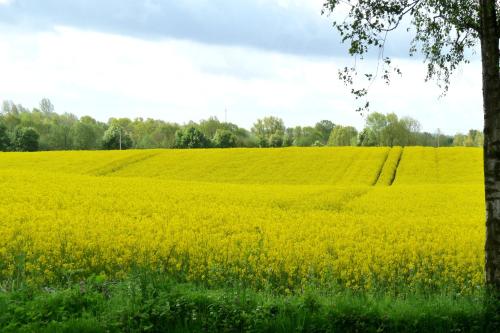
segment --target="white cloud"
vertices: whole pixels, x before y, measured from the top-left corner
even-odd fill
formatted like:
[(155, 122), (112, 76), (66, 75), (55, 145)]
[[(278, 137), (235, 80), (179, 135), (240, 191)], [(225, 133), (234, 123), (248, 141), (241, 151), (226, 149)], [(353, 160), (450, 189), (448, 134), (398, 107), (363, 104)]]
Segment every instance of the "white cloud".
[(0, 0), (0, 5), (8, 5), (14, 1), (12, 0)]
[[(213, 115), (224, 118), (224, 107), (228, 108), (228, 120), (249, 128), (255, 119), (268, 115), (281, 116), (287, 125), (312, 124), (322, 119), (328, 119), (341, 124), (352, 124), (360, 128), (364, 120), (354, 112), (355, 104), (349, 92), (337, 78), (337, 69), (351, 63), (351, 59), (335, 59), (293, 56), (238, 47), (212, 46), (179, 40), (149, 41), (64, 27), (59, 27), (52, 32), (38, 33), (7, 33), (0, 31), (0, 93), (0, 99), (9, 99), (30, 107), (36, 106), (41, 98), (50, 97), (59, 112), (72, 112), (80, 116), (88, 114), (104, 121), (109, 117), (150, 117), (179, 122), (195, 121)], [(448, 96), (438, 100), (439, 90), (431, 83), (424, 83), (424, 66), (417, 61), (401, 60), (401, 66), (405, 75), (388, 88), (379, 82), (371, 88), (373, 110), (411, 116), (420, 120), (426, 130), (432, 131), (438, 128), (449, 133), (482, 127), (480, 79), (480, 68), (478, 64), (471, 65), (458, 74)]]

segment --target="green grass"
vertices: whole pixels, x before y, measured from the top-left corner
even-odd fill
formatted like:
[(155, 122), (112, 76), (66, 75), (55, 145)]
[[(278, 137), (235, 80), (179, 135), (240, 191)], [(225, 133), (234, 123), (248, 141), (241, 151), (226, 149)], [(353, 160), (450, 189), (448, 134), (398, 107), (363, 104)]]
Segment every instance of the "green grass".
[(98, 276), (70, 285), (54, 289), (25, 287), (0, 291), (0, 332), (230, 332), (494, 332), (500, 329), (498, 311), (487, 306), (486, 298), (481, 292), (474, 296), (446, 295), (409, 295), (398, 297), (364, 294), (325, 292), (315, 290), (287, 296), (236, 288), (210, 289), (192, 284), (179, 283), (154, 274), (139, 274), (120, 281), (108, 281)]

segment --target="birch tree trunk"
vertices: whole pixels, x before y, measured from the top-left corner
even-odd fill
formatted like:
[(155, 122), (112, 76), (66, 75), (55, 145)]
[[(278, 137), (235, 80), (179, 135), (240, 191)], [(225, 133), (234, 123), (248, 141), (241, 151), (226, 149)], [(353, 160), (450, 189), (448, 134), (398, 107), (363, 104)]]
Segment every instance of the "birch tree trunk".
[(499, 37), (496, 13), (496, 0), (480, 0), (481, 12), (481, 48), (483, 95), (484, 119), (484, 164), (486, 212), (485, 272), (487, 285), (500, 292), (500, 82), (499, 59)]

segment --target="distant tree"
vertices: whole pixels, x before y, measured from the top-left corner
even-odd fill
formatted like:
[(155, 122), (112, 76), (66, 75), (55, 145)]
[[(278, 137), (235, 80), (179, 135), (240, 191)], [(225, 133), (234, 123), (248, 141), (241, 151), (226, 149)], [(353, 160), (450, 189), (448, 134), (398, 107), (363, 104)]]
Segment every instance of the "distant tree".
[(426, 132), (421, 132), (416, 135), (416, 145), (419, 146), (433, 146), (434, 144), (434, 135), (433, 137), (432, 133)]
[(382, 140), (383, 132), (387, 126), (387, 117), (383, 114), (377, 112), (373, 112), (368, 115), (366, 119), (365, 129), (362, 132), (362, 136), (363, 136), (361, 144), (365, 146), (379, 146), (384, 145)]
[(102, 145), (104, 149), (112, 150), (123, 149), (127, 149), (132, 148), (133, 142), (129, 134), (122, 128), (116, 124), (112, 124), (104, 133), (102, 140)]
[(72, 126), (71, 131), (71, 135), (73, 139), (73, 143), (72, 144), (74, 149), (81, 150), (95, 149), (97, 146), (98, 133), (95, 130), (93, 125), (85, 122), (79, 121)]
[(39, 134), (34, 128), (30, 127), (19, 127), (15, 129), (12, 145), (14, 151), (28, 152), (37, 151), (39, 148)]
[(8, 151), (10, 148), (11, 144), (9, 136), (7, 132), (7, 128), (4, 124), (0, 123), (0, 151)]
[(484, 138), (483, 133), (477, 130), (469, 130), (465, 143), (466, 146), (475, 147), (483, 146), (484, 142)]
[(440, 134), (439, 137), (440, 145), (438, 146), (443, 147), (449, 147), (453, 146), (453, 136), (451, 136), (444, 134)]
[(54, 112), (54, 106), (48, 98), (43, 98), (40, 102), (39, 108), (40, 106), (40, 111), (46, 114), (49, 114)]
[(136, 118), (131, 124), (127, 125), (130, 129), (131, 135), (136, 148), (172, 148), (175, 144), (175, 132), (180, 129), (180, 125), (173, 123), (168, 123), (162, 120), (157, 120), (149, 118), (145, 120), (142, 118)]
[(256, 137), (249, 131), (236, 125), (236, 124), (225, 122), (227, 123), (222, 123), (224, 127), (223, 128), (228, 130), (230, 131), (235, 135), (236, 139), (236, 146), (239, 147), (257, 147), (258, 145)]
[(287, 147), (290, 146), (294, 145), (294, 129), (292, 128), (286, 128), (283, 138), (283, 146)]
[(336, 125), (332, 122), (328, 120), (322, 120), (317, 123), (316, 123), (314, 128), (315, 128), (318, 133), (319, 133), (321, 138), (315, 141), (320, 141), (323, 145), (327, 143), (332, 130), (335, 126)]
[(465, 142), (467, 138), (467, 136), (463, 134), (459, 133), (457, 133), (453, 138), (453, 146), (465, 146)]
[(350, 126), (343, 126), (337, 125), (332, 131), (329, 138), (328, 143), (329, 146), (356, 146), (358, 138), (358, 132), (354, 127)]
[(269, 147), (269, 139), (268, 139), (264, 137), (256, 137), (257, 139), (257, 143), (260, 148), (265, 148)]
[[(484, 142), (484, 138), (483, 133), (477, 130), (470, 129), (467, 135), (461, 134), (462, 133), (457, 133), (453, 138), (453, 143), (452, 141), (453, 146), (479, 147), (483, 146)], [(442, 141), (442, 137), (441, 140), (439, 141)]]
[(268, 116), (270, 117), (265, 117), (257, 120), (254, 124), (252, 128), (252, 132), (259, 136), (269, 136), (277, 132), (284, 132), (285, 128), (283, 120), (280, 118), (272, 116)]
[(73, 124), (78, 120), (76, 116), (67, 113), (63, 114), (58, 114), (54, 112), (54, 107), (47, 98), (40, 102), (40, 109), (35, 108), (31, 111), (21, 105), (16, 105), (12, 104), (10, 112), (5, 117), (10, 131), (13, 133), (16, 127), (33, 127), (39, 134), (39, 148), (42, 150), (67, 149), (72, 149), (72, 139), (70, 135), (70, 131)]
[(375, 136), (374, 134), (369, 128), (365, 127), (358, 135), (358, 145), (361, 146), (378, 146), (380, 142), (375, 141)]
[(18, 125), (19, 127), (20, 123), (19, 112), (16, 106), (13, 102), (9, 101), (3, 101), (2, 108), (2, 116), (1, 114), (3, 124), (6, 126), (8, 131), (13, 132)]
[(293, 143), (294, 146), (301, 146), (303, 134), (303, 131), (301, 126), (296, 126), (290, 131), (292, 131)]
[(282, 136), (281, 140), (283, 141), (283, 136), (285, 132), (285, 126), (283, 120), (279, 118), (271, 116), (259, 119), (255, 122), (251, 130), (252, 133), (257, 137), (259, 142), (259, 146), (264, 147), (268, 146), (272, 135), (280, 135)]
[(279, 132), (276, 132), (270, 136), (269, 141), (269, 147), (277, 148), (279, 147), (283, 147), (284, 140), (283, 139), (283, 134)]
[(180, 125), (173, 123), (162, 123), (158, 127), (153, 134), (153, 136), (159, 147), (166, 148), (170, 148), (174, 147), (175, 143), (175, 135), (176, 131), (180, 129)]
[(367, 115), (365, 127), (359, 135), (359, 145), (366, 146), (400, 146), (415, 145), (418, 140), (418, 134), (420, 130), (420, 123), (415, 119), (408, 117), (398, 118), (397, 114), (391, 113), (386, 115), (376, 112)]
[(236, 137), (236, 145), (239, 147), (257, 147), (258, 145), (256, 137), (249, 131), (243, 128), (239, 127), (235, 124), (231, 123), (223, 123), (225, 127), (224, 128), (231, 131)]
[(413, 118), (407, 116), (400, 119), (400, 122), (405, 131), (405, 135), (407, 135), (406, 145), (416, 145), (418, 140), (418, 134), (420, 133), (421, 129), (421, 125), (419, 121)]
[(134, 132), (134, 124), (132, 120), (128, 118), (110, 118), (108, 121), (108, 127), (113, 125), (118, 127), (122, 129), (122, 131), (127, 133), (133, 141), (134, 137), (132, 135)]
[[(294, 145), (299, 146), (311, 146), (317, 141), (323, 142), (323, 134), (315, 127), (307, 126), (303, 127), (298, 126), (294, 128)], [(328, 137), (326, 141), (328, 141)]]
[(48, 143), (52, 149), (63, 150), (67, 150), (72, 148), (73, 141), (72, 134), (71, 130), (74, 124), (78, 123), (78, 118), (74, 115), (69, 113), (65, 113), (60, 115), (56, 114), (51, 118), (50, 124), (51, 128), (49, 132), (48, 139)]
[(5, 114), (10, 112), (13, 103), (11, 101), (3, 100), (2, 102), (2, 106), (0, 112), (0, 113)]
[(207, 148), (210, 146), (210, 142), (204, 135), (200, 130), (193, 126), (188, 126), (182, 130), (178, 130), (175, 135), (176, 139), (175, 148)]
[(213, 142), (215, 135), (218, 130), (223, 130), (231, 132), (235, 138), (235, 146), (244, 147), (253, 147), (258, 146), (257, 142), (258, 138), (245, 129), (239, 127), (235, 124), (227, 122), (220, 122), (217, 117), (211, 117), (198, 123), (200, 124), (192, 123), (187, 124), (196, 128), (202, 132), (207, 139)]
[(217, 147), (218, 148), (225, 148), (236, 147), (236, 142), (237, 138), (236, 137), (231, 131), (223, 129), (217, 129), (215, 133), (212, 142), (213, 140), (213, 146)]
[(385, 146), (389, 146), (391, 147), (396, 145), (399, 146), (405, 146), (407, 140), (408, 134), (406, 129), (400, 121), (395, 113), (390, 113), (386, 115), (387, 125), (383, 128), (382, 132), (381, 141), (381, 145)]
[(204, 135), (207, 139), (213, 139), (218, 129), (224, 129), (224, 124), (219, 121), (217, 117), (209, 117), (209, 118), (205, 120), (201, 120), (199, 123), (198, 128)]
[(131, 135), (136, 148), (152, 148), (158, 145), (155, 141), (153, 134), (156, 130), (159, 125), (159, 122), (149, 118), (145, 120), (142, 118), (135, 118), (131, 125), (132, 126)]

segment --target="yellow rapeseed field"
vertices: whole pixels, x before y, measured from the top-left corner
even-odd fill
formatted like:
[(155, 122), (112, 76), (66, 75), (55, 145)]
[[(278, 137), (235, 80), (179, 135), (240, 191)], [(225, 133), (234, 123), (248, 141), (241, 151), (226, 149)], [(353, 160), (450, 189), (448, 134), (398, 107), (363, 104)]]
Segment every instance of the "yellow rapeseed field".
[(82, 152), (0, 153), (0, 281), (12, 281), (21, 278), (28, 283), (40, 285), (81, 279), (93, 274), (105, 275), (111, 279), (120, 278), (135, 270), (162, 272), (180, 280), (197, 282), (212, 286), (241, 285), (287, 293), (310, 287), (347, 288), (354, 290), (443, 290), (469, 294), (480, 288), (483, 282), (484, 202), (481, 167), (483, 151), (473, 148), (289, 148), (285, 149), (177, 150)]

